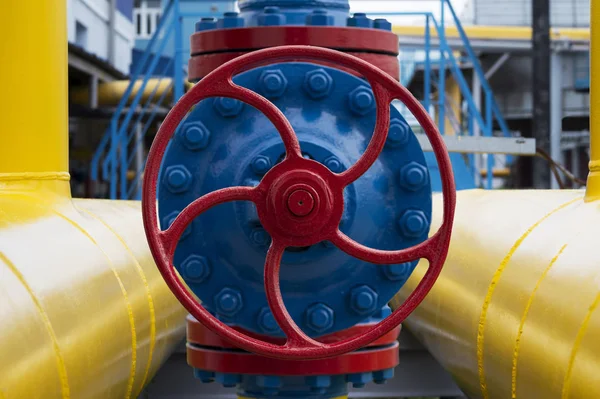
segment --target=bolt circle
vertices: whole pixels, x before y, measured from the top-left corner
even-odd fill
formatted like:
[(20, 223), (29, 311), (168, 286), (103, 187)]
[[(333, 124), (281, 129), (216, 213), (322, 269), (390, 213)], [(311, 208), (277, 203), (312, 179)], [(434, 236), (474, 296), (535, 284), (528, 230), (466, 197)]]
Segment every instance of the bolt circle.
[(265, 156), (260, 155), (255, 158), (252, 162), (252, 169), (255, 173), (259, 175), (263, 175), (271, 169), (271, 162), (269, 158)]
[(305, 76), (304, 85), (303, 84), (304, 89), (309, 96), (314, 99), (321, 99), (328, 96), (331, 92), (333, 84), (333, 80), (331, 76), (323, 69), (317, 69), (307, 73)]
[(393, 148), (400, 147), (405, 145), (409, 142), (410, 136), (410, 128), (408, 124), (404, 121), (400, 119), (396, 118), (391, 120), (386, 143), (386, 147)]
[(340, 173), (343, 169), (343, 167), (341, 163), (335, 156), (331, 156), (324, 161), (324, 164), (331, 172), (336, 173)]
[(358, 314), (362, 315), (366, 315), (371, 313), (377, 310), (378, 294), (370, 287), (366, 285), (364, 285), (353, 288), (350, 294), (350, 306), (352, 310)]
[(181, 273), (183, 278), (187, 281), (195, 283), (200, 283), (206, 280), (211, 273), (209, 261), (206, 257), (197, 255), (192, 255), (185, 259), (181, 266)]
[(417, 210), (407, 210), (402, 216), (399, 220), (399, 227), (402, 233), (405, 237), (414, 238), (418, 238), (425, 234), (429, 227), (429, 222), (427, 217), (423, 211)]
[(288, 82), (283, 72), (279, 69), (275, 69), (271, 70), (267, 70), (262, 73), (259, 79), (260, 84), (262, 91), (267, 97), (272, 98), (277, 98), (282, 96), (287, 88)]
[(242, 295), (238, 290), (230, 288), (223, 288), (215, 297), (216, 310), (220, 314), (229, 317), (233, 317), (242, 309), (243, 305)]
[(326, 331), (332, 327), (334, 322), (334, 311), (328, 306), (324, 304), (320, 303), (311, 306), (307, 309), (306, 314), (307, 318), (306, 319), (307, 325), (313, 330), (318, 333), (322, 333)]
[(191, 184), (192, 178), (191, 174), (185, 166), (181, 165), (168, 166), (165, 172), (165, 184), (168, 190), (173, 193), (176, 194), (182, 193), (188, 190)]
[(351, 111), (358, 115), (363, 116), (374, 110), (375, 102), (372, 91), (368, 87), (362, 86), (355, 89), (350, 93), (349, 98), (349, 104)]

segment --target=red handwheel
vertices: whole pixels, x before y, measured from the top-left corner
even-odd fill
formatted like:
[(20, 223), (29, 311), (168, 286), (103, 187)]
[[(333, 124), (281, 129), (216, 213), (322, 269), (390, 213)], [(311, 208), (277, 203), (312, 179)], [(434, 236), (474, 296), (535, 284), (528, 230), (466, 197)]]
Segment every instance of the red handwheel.
[[(144, 225), (150, 248), (161, 274), (175, 295), (191, 314), (208, 328), (240, 348), (262, 355), (286, 359), (316, 359), (337, 356), (366, 346), (399, 325), (421, 302), (436, 281), (447, 255), (454, 216), (456, 197), (450, 160), (443, 141), (433, 122), (418, 101), (394, 79), (372, 65), (353, 56), (327, 49), (305, 46), (283, 46), (253, 52), (226, 63), (208, 75), (188, 92), (169, 113), (156, 136), (148, 157), (144, 179), (142, 204)], [(286, 149), (286, 158), (270, 170), (256, 187), (232, 187), (212, 192), (195, 200), (183, 210), (167, 230), (159, 230), (156, 199), (159, 169), (169, 141), (182, 120), (195, 104), (209, 97), (230, 97), (247, 103), (265, 114), (280, 133)], [(253, 338), (237, 331), (218, 320), (196, 301), (177, 276), (172, 263), (176, 245), (189, 223), (203, 212), (219, 204), (241, 200), (253, 202), (256, 206), (261, 224), (273, 239), (267, 254), (264, 271), (264, 282), (267, 299), (275, 319), (287, 337), (286, 345), (278, 345)], [(376, 160), (385, 145), (390, 122), (390, 103), (395, 99), (402, 101), (418, 120), (431, 142), (440, 169), (444, 199), (443, 222), (437, 233), (419, 245), (399, 251), (385, 251), (368, 248), (354, 241), (338, 229), (344, 209), (343, 190), (367, 171)], [(279, 282), (280, 262), (286, 248), (311, 246), (327, 239), (348, 254), (367, 262), (383, 265), (405, 263), (424, 258), (429, 261), (428, 270), (415, 290), (393, 314), (364, 333), (335, 343), (321, 343), (307, 336), (292, 320), (283, 302)], [(258, 66), (294, 60), (327, 61), (355, 70), (370, 82), (377, 105), (377, 114), (374, 134), (363, 156), (345, 172), (337, 174), (317, 162), (303, 158), (297, 136), (283, 113), (270, 102), (256, 93), (232, 83), (233, 76)]]

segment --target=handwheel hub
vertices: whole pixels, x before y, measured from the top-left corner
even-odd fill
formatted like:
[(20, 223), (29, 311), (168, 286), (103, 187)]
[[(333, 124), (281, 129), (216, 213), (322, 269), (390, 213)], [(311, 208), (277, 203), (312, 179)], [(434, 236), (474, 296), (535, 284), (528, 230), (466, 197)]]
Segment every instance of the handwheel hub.
[(338, 227), (341, 221), (344, 205), (342, 188), (337, 182), (336, 175), (318, 162), (301, 158), (296, 158), (285, 160), (273, 168), (262, 180), (259, 187), (267, 193), (265, 204), (257, 203), (257, 210), (261, 224), (273, 238), (293, 247), (306, 247), (322, 241)]

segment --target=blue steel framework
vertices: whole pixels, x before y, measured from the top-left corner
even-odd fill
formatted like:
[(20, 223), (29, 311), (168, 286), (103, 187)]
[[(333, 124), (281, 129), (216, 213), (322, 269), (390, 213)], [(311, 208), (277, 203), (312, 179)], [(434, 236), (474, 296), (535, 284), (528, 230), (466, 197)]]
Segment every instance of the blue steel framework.
[[(108, 180), (110, 189), (108, 194), (111, 199), (140, 199), (142, 170), (135, 170), (133, 179), (129, 182), (127, 173), (134, 158), (135, 150), (140, 146), (153, 122), (157, 117), (159, 108), (171, 106), (165, 103), (167, 90), (155, 101), (156, 89), (152, 92), (145, 104), (141, 104), (142, 94), (151, 77), (164, 75), (172, 65), (168, 64), (164, 71), (157, 71), (157, 66), (167, 43), (173, 33), (175, 42), (174, 53), (170, 57), (174, 67), (173, 80), (169, 88), (173, 90), (173, 101), (177, 101), (183, 94), (184, 86), (184, 68), (182, 59), (184, 54), (182, 24), (185, 18), (214, 17), (218, 15), (187, 13), (181, 12), (179, 0), (170, 0), (139, 64), (131, 77), (131, 81), (111, 120), (109, 128), (103, 137), (93, 157), (91, 171), (92, 181)], [(432, 70), (435, 64), (438, 70), (437, 83), (438, 99), (438, 120), (445, 120), (446, 112), (445, 75), (448, 68), (451, 72), (467, 105), (468, 135), (473, 135), (475, 123), (479, 126), (482, 136), (489, 137), (494, 134), (494, 120), (499, 128), (502, 135), (507, 137), (511, 134), (496, 102), (491, 88), (485, 77), (485, 74), (463, 28), (450, 0), (431, 0), (440, 2), (440, 21), (431, 12), (404, 12), (372, 13), (378, 16), (420, 16), (425, 19), (424, 30), (425, 41), (423, 66), (424, 70), (424, 97), (422, 101), (426, 109), (430, 109), (434, 76)], [(446, 15), (448, 11), (458, 31), (464, 47), (464, 59), (470, 62), (481, 83), (485, 109), (478, 109), (468, 84), (461, 69), (460, 64), (449, 45), (445, 35)], [(487, 159), (487, 188), (492, 188), (493, 178), (494, 157), (490, 155)], [(146, 114), (148, 117), (142, 128), (141, 135), (136, 135), (134, 130)], [(432, 28), (438, 38), (439, 48), (432, 47)], [(474, 176), (477, 172), (473, 155), (470, 155), (470, 167)], [(141, 82), (141, 86), (130, 102), (135, 82)], [(444, 134), (445, 124), (440, 122), (439, 131)], [(432, 54), (438, 54), (438, 60), (432, 60)], [(402, 67), (412, 67), (404, 62)], [(134, 150), (130, 156), (129, 151), (132, 146)], [(131, 122), (137, 111), (135, 122)]]

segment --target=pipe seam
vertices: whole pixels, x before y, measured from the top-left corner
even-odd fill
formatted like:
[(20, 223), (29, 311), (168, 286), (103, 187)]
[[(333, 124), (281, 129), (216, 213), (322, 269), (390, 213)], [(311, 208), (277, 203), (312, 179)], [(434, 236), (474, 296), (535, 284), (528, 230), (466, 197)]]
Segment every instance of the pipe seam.
[(70, 174), (67, 172), (42, 172), (32, 173), (24, 172), (22, 173), (0, 173), (0, 181), (70, 181)]
[(483, 399), (489, 399), (489, 394), (487, 388), (487, 384), (484, 365), (484, 340), (485, 326), (487, 319), (487, 314), (496, 287), (504, 271), (510, 262), (511, 258), (518, 249), (522, 243), (537, 227), (554, 214), (574, 203), (581, 201), (584, 197), (578, 197), (559, 206), (548, 213), (526, 230), (522, 236), (517, 240), (503, 259), (494, 274), (487, 291), (483, 304), (478, 325), (477, 338), (477, 360), (480, 386)]

